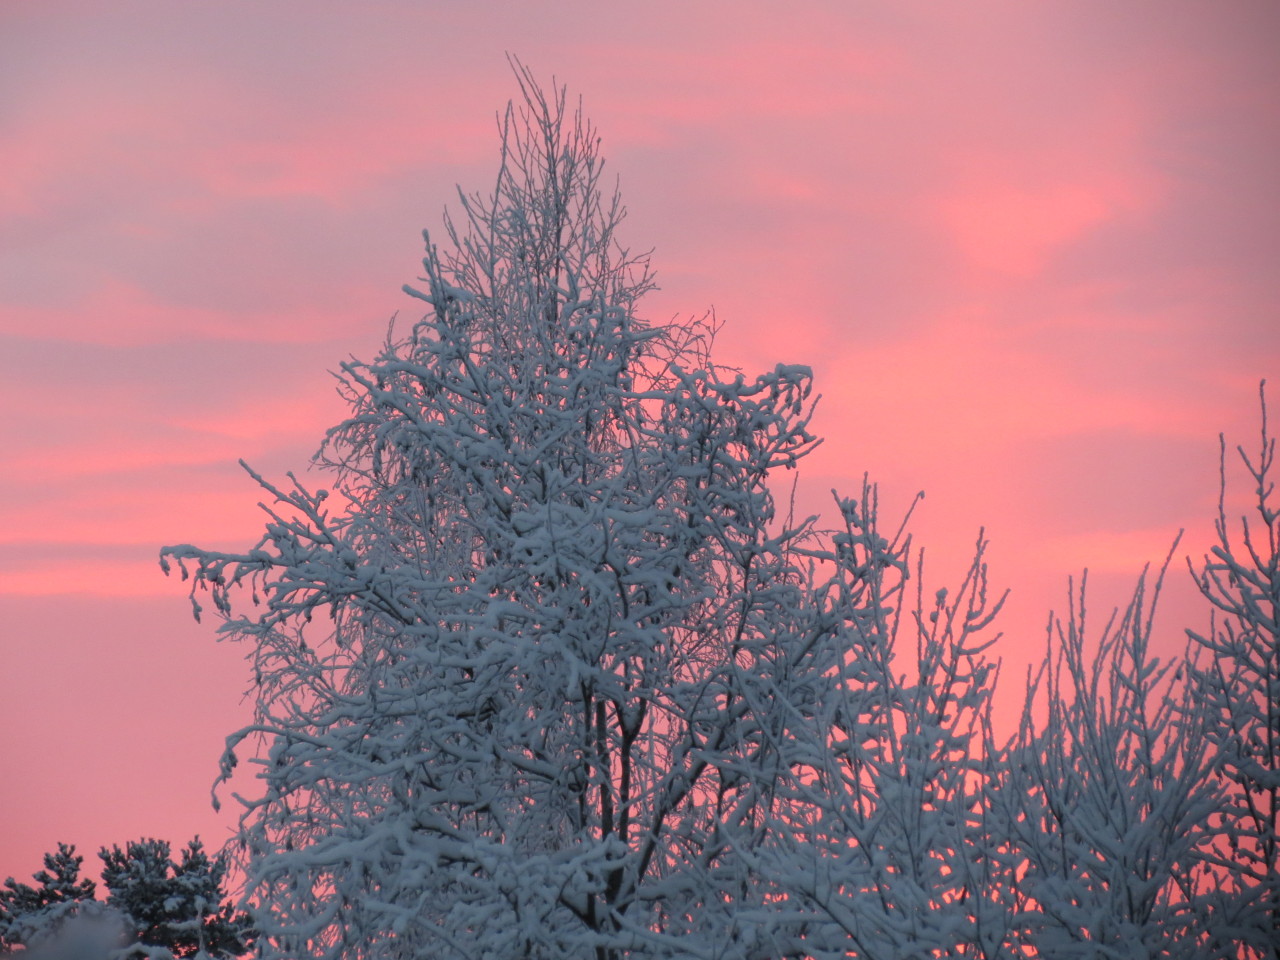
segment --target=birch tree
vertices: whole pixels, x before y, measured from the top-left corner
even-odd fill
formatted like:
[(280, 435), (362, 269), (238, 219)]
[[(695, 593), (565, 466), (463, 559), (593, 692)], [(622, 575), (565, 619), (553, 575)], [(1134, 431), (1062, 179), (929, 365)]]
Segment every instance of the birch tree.
[[(211, 606), (225, 636), (243, 644), (253, 673), (254, 722), (228, 738), (220, 779), (247, 760), (258, 782), (243, 804), (237, 848), (265, 960), (689, 957), (750, 959), (1216, 955), (1244, 940), (1261, 955), (1275, 936), (1280, 676), (1276, 663), (1277, 513), (1270, 501), (1274, 441), (1252, 462), (1268, 547), (1245, 527), (1243, 547), (1219, 524), (1221, 543), (1199, 577), (1223, 619), (1199, 644), (1214, 656), (1184, 697), (1176, 667), (1150, 658), (1151, 610), (1144, 587), (1088, 654), (1083, 591), (1060, 622), (1040, 686), (1050, 712), (1043, 728), (1027, 718), (1010, 744), (993, 733), (995, 619), (1003, 601), (989, 589), (984, 539), (957, 589), (930, 591), (905, 529), (882, 527), (874, 484), (837, 503), (836, 531), (778, 516), (770, 485), (814, 449), (810, 370), (785, 364), (752, 379), (711, 362), (715, 320), (652, 323), (639, 310), (653, 283), (647, 258), (621, 245), (622, 203), (605, 181), (596, 132), (557, 87), (547, 96), (517, 64), (521, 96), (499, 117), (500, 164), (490, 192), (462, 193), (438, 236), (426, 232), (417, 322), (392, 328), (374, 360), (343, 362), (337, 375), (348, 410), (314, 458), (322, 483), (275, 482), (252, 471), (268, 519), (259, 542), (241, 552), (167, 546), (161, 564), (189, 579), (195, 614)], [(1231, 802), (1205, 833), (1219, 799), (1210, 768), (1232, 784)]]
[(811, 639), (772, 679), (765, 697), (782, 716), (776, 737), (788, 771), (772, 788), (783, 798), (773, 835), (752, 855), (762, 874), (782, 883), (790, 909), (803, 918), (805, 957), (895, 958), (952, 956), (1007, 957), (1010, 913), (998, 840), (1002, 829), (988, 819), (986, 791), (997, 754), (990, 731), (990, 707), (997, 669), (984, 653), (999, 638), (990, 627), (1004, 600), (989, 595), (984, 540), (980, 537), (972, 564), (954, 593), (942, 588), (925, 598), (923, 557), (913, 553), (904, 523), (891, 534), (881, 530), (876, 487), (865, 482), (860, 498), (836, 498), (842, 525), (829, 539), (803, 551), (821, 565), (808, 601)]
[(616, 237), (624, 208), (604, 183), (596, 133), (557, 89), (548, 97), (518, 68), (522, 98), (500, 117), (501, 163), (492, 193), (462, 194), (439, 247), (427, 234), (422, 286), (407, 289), (427, 310), (405, 333), (393, 329), (375, 361), (343, 363), (339, 378), (351, 415), (330, 432), (317, 458), (326, 489), (252, 475), (266, 493), (263, 539), (244, 553), (169, 546), (162, 558), (191, 577), (196, 614), (211, 601), (226, 635), (245, 643), (254, 673), (255, 723), (229, 737), (223, 774), (251, 754), (261, 789), (245, 802), (239, 843), (265, 958), (783, 956), (787, 928), (771, 922), (778, 898), (732, 841), (770, 827), (768, 789), (740, 772), (769, 753), (743, 685), (804, 635), (785, 621), (804, 598), (789, 546), (804, 533), (779, 523), (766, 481), (772, 470), (793, 467), (812, 447), (808, 369), (785, 365), (752, 380), (710, 364), (711, 323), (645, 323), (636, 305), (652, 284), (646, 257), (629, 254)]

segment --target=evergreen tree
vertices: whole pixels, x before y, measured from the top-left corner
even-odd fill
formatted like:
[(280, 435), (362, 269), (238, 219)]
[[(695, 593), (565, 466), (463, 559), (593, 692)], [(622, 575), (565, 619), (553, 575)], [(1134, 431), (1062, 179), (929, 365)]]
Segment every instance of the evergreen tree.
[(184, 849), (179, 863), (170, 859), (168, 842), (146, 839), (101, 851), (106, 901), (94, 900), (95, 883), (78, 877), (83, 858), (74, 855), (74, 847), (61, 843), (57, 852), (45, 856), (46, 870), (36, 873), (37, 888), (9, 879), (0, 895), (0, 950), (26, 949), (23, 957), (80, 960), (124, 960), (131, 957), (167, 960), (198, 957), (213, 960), (244, 956), (253, 937), (246, 914), (236, 913), (224, 899), (225, 861), (208, 856), (197, 838)]
[(170, 846), (165, 840), (145, 839), (101, 851), (103, 883), (109, 893), (105, 902), (129, 920), (131, 941), (144, 947), (163, 947), (175, 957), (237, 957), (247, 952), (249, 940), (247, 916), (234, 914), (230, 906), (224, 904), (223, 881), (227, 865), (219, 858), (209, 858), (198, 838), (190, 841), (177, 863), (170, 858)]
[(17, 882), (12, 878), (7, 879), (0, 893), (0, 950), (9, 950), (28, 944), (32, 939), (49, 934), (75, 914), (81, 904), (94, 899), (95, 885), (93, 880), (79, 877), (83, 857), (76, 855), (74, 846), (60, 843), (56, 852), (44, 854), (44, 869), (34, 874), (35, 886)]

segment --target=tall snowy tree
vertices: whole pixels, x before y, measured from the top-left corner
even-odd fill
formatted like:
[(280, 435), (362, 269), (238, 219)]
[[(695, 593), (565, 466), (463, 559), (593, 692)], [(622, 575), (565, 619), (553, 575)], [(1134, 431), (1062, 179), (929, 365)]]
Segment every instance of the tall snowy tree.
[(429, 307), (425, 318), (390, 338), (376, 361), (343, 363), (341, 380), (351, 411), (317, 455), (333, 489), (281, 488), (254, 474), (271, 499), (264, 538), (243, 554), (170, 546), (162, 556), (194, 576), (193, 601), (210, 594), (227, 634), (248, 643), (255, 676), (257, 721), (228, 740), (226, 773), (256, 735), (261, 794), (248, 800), (241, 832), (247, 883), (266, 957), (431, 957), (802, 956), (803, 927), (784, 918), (785, 890), (756, 872), (743, 847), (776, 827), (778, 808), (763, 770), (782, 762), (767, 735), (777, 708), (752, 696), (752, 688), (814, 641), (802, 610), (806, 583), (792, 549), (803, 534), (778, 522), (766, 478), (811, 450), (808, 369), (784, 366), (752, 380), (716, 369), (706, 354), (714, 330), (706, 323), (648, 324), (635, 311), (651, 282), (646, 261), (618, 245), (623, 207), (603, 185), (597, 135), (558, 91), (549, 98), (518, 68), (523, 97), (501, 117), (502, 161), (493, 193), (461, 196), (461, 217), (446, 220), (444, 250), (428, 239), (422, 290), (405, 288)]
[(1269, 434), (1264, 382), (1261, 386), (1261, 434), (1258, 452), (1251, 456), (1242, 445), (1236, 450), (1250, 480), (1252, 517), (1242, 517), (1236, 535), (1226, 513), (1227, 465), (1225, 437), (1221, 441), (1221, 483), (1216, 530), (1218, 541), (1194, 573), (1201, 592), (1216, 612), (1212, 629), (1206, 632), (1187, 631), (1204, 655), (1195, 672), (1196, 694), (1212, 745), (1214, 771), (1231, 787), (1212, 827), (1213, 843), (1201, 849), (1206, 881), (1213, 884), (1211, 925), (1224, 943), (1242, 942), (1251, 957), (1280, 959), (1280, 505), (1276, 501), (1276, 439)]

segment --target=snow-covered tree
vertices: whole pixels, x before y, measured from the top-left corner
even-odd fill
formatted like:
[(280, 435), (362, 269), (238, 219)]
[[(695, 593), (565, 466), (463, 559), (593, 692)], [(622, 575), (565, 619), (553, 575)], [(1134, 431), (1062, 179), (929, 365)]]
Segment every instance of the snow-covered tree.
[[(145, 839), (101, 851), (103, 883), (109, 893), (105, 902), (127, 920), (129, 942), (138, 945), (132, 956), (170, 955), (179, 958), (230, 958), (246, 954), (251, 940), (248, 918), (225, 903), (224, 882), (227, 864), (220, 858), (210, 858), (197, 837), (183, 849), (179, 862), (171, 859), (168, 841)], [(150, 948), (161, 948), (167, 955)]]
[(1226, 438), (1221, 439), (1219, 510), (1216, 523), (1217, 543), (1193, 575), (1215, 613), (1213, 628), (1206, 632), (1187, 631), (1203, 655), (1195, 672), (1195, 692), (1211, 743), (1214, 771), (1231, 787), (1213, 822), (1212, 843), (1201, 849), (1206, 881), (1215, 887), (1206, 900), (1211, 909), (1211, 926), (1222, 944), (1240, 943), (1251, 957), (1280, 958), (1280, 505), (1276, 501), (1276, 439), (1269, 434), (1264, 382), (1261, 387), (1261, 432), (1259, 452), (1252, 456), (1241, 446), (1236, 449), (1249, 477), (1253, 518), (1242, 517), (1236, 535), (1226, 513)]
[[(421, 320), (391, 330), (376, 359), (343, 363), (338, 377), (349, 411), (314, 458), (326, 485), (276, 484), (248, 470), (265, 493), (266, 531), (241, 553), (167, 546), (161, 564), (190, 578), (194, 613), (211, 600), (226, 636), (244, 643), (253, 672), (254, 723), (228, 737), (221, 779), (247, 754), (260, 785), (244, 804), (237, 846), (262, 957), (359, 960), (666, 957), (723, 958), (1229, 957), (1241, 944), (1275, 960), (1280, 809), (1279, 513), (1271, 505), (1274, 440), (1251, 462), (1267, 546), (1245, 527), (1243, 547), (1229, 539), (1225, 519), (1199, 582), (1225, 617), (1200, 643), (1213, 658), (1185, 689), (1176, 667), (1148, 656), (1152, 622), (1145, 584), (1090, 651), (1082, 595), (1053, 627), (1046, 668), (1030, 693), (1047, 701), (1047, 723), (1027, 718), (1011, 743), (997, 741), (991, 709), (997, 667), (986, 659), (1001, 601), (989, 595), (983, 538), (958, 589), (929, 592), (904, 528), (882, 533), (874, 485), (837, 504), (842, 527), (830, 534), (776, 515), (770, 474), (796, 465), (813, 447), (809, 370), (784, 364), (752, 380), (710, 362), (713, 321), (649, 323), (637, 309), (652, 283), (647, 260), (619, 244), (623, 207), (604, 181), (597, 134), (557, 89), (548, 97), (517, 64), (522, 97), (500, 117), (501, 165), (491, 193), (463, 194), (439, 246), (426, 234)], [(142, 878), (108, 860), (113, 903), (139, 919), (139, 938), (217, 902), (220, 879), (192, 848), (156, 916), (131, 907), (123, 883), (153, 905)], [(194, 948), (216, 952), (208, 922), (180, 928), (207, 938)], [(154, 950), (189, 950), (193, 941), (166, 934)], [(1232, 786), (1221, 814), (1213, 769)], [(167, 864), (168, 849), (123, 857)]]
[(1006, 957), (1011, 919), (996, 826), (987, 819), (986, 789), (997, 754), (990, 731), (990, 706), (996, 672), (983, 653), (998, 638), (988, 630), (1003, 600), (990, 597), (981, 536), (970, 568), (955, 593), (940, 588), (926, 599), (922, 555), (913, 555), (904, 525), (888, 537), (879, 526), (876, 488), (865, 482), (861, 499), (837, 499), (843, 525), (826, 544), (804, 550), (822, 574), (807, 599), (810, 640), (766, 679), (758, 696), (779, 716), (773, 733), (784, 767), (769, 786), (781, 800), (774, 830), (750, 851), (751, 861), (784, 890), (790, 913), (803, 916), (804, 956), (882, 958), (955, 956)]
[(0, 951), (8, 951), (51, 936), (67, 921), (76, 915), (84, 903), (94, 900), (95, 882), (88, 878), (80, 879), (80, 868), (84, 858), (76, 855), (74, 846), (60, 843), (56, 851), (44, 855), (44, 869), (34, 874), (34, 886), (8, 878), (0, 892)]
[(501, 117), (502, 161), (492, 194), (461, 196), (461, 217), (446, 220), (444, 250), (427, 237), (422, 320), (390, 337), (376, 361), (343, 363), (340, 381), (352, 413), (331, 432), (317, 459), (333, 489), (281, 488), (254, 474), (271, 499), (264, 538), (243, 554), (170, 546), (163, 556), (194, 575), (193, 602), (210, 595), (228, 634), (247, 643), (254, 670), (257, 722), (228, 739), (225, 772), (258, 735), (261, 793), (246, 800), (241, 837), (247, 884), (267, 957), (772, 957), (803, 954), (802, 929), (785, 921), (785, 889), (757, 872), (743, 846), (776, 828), (777, 801), (761, 770), (780, 761), (766, 735), (777, 709), (752, 697), (752, 687), (812, 642), (804, 616), (805, 578), (791, 549), (802, 533), (778, 523), (767, 481), (770, 470), (793, 466), (811, 447), (808, 369), (784, 366), (751, 381), (709, 363), (710, 324), (648, 324), (635, 313), (651, 283), (646, 260), (622, 249), (615, 235), (624, 209), (603, 183), (597, 135), (558, 91), (549, 98), (518, 68), (523, 98)]
[[(1096, 639), (1089, 637), (1086, 601), (1087, 574), (1068, 590), (1068, 615), (1050, 618), (1048, 651), (1038, 679), (1032, 683), (1017, 744), (1009, 756), (1009, 779), (1003, 786), (1014, 800), (1014, 815), (1003, 818), (1013, 829), (1019, 890), (1027, 899), (1018, 925), (1023, 942), (1039, 956), (1058, 958), (1181, 958), (1201, 960), (1216, 956), (1196, 908), (1199, 898), (1196, 849), (1204, 840), (1203, 826), (1222, 800), (1209, 776), (1205, 719), (1184, 681), (1188, 665), (1183, 657), (1160, 662), (1149, 653), (1155, 611), (1169, 560), (1149, 591), (1145, 571), (1123, 613), (1113, 612)], [(1039, 724), (1032, 713), (1041, 707), (1045, 713)]]
[(64, 957), (76, 960), (113, 960), (195, 958), (210, 960), (243, 956), (252, 941), (247, 915), (235, 913), (224, 899), (225, 860), (209, 857), (198, 839), (189, 842), (179, 863), (170, 859), (168, 842), (146, 839), (100, 851), (103, 884), (108, 894), (105, 902), (94, 899), (96, 884), (91, 880), (78, 878), (83, 857), (76, 856), (72, 845), (60, 844), (57, 852), (45, 855), (45, 870), (33, 875), (39, 886), (34, 887), (9, 879), (0, 895), (0, 952), (25, 948), (21, 955), (32, 960), (50, 960)]

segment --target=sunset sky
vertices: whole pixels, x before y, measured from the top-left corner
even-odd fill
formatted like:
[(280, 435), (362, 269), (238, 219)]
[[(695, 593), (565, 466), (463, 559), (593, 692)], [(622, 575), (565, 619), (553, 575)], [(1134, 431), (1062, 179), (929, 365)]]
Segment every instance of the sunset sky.
[[(505, 53), (581, 96), (630, 211), (624, 239), (652, 253), (660, 287), (641, 311), (657, 321), (714, 311), (724, 325), (716, 356), (751, 373), (781, 361), (812, 364), (823, 399), (814, 426), (827, 440), (802, 472), (797, 498), (805, 512), (824, 510), (833, 487), (852, 494), (869, 471), (892, 514), (925, 490), (914, 528), (939, 577), (953, 578), (981, 526), (991, 538), (991, 581), (1008, 588), (1001, 704), (1020, 706), (1026, 664), (1042, 650), (1048, 609), (1062, 605), (1067, 576), (1089, 566), (1100, 613), (1186, 528), (1181, 554), (1205, 552), (1217, 499), (1217, 435), (1256, 445), (1258, 380), (1269, 375), (1276, 420), (1280, 409), (1280, 4), (1256, 2), (713, 2), (232, 2), (0, 3), (0, 825), (0, 875), (27, 879), (58, 840), (77, 844), (97, 876), (97, 847), (147, 836), (221, 844), (234, 820), (235, 802), (213, 813), (208, 796), (223, 738), (248, 719), (243, 653), (192, 621), (183, 585), (158, 571), (161, 544), (246, 548), (258, 538), (260, 495), (236, 459), (273, 478), (305, 467), (324, 431), (345, 413), (328, 372), (349, 355), (372, 356), (393, 314), (418, 315), (400, 287), (420, 275), (421, 229), (437, 227), (457, 185), (484, 190), (497, 167), (496, 111), (517, 91)], [(1181, 651), (1184, 626), (1204, 626), (1181, 562), (1159, 628), (1162, 653)]]

